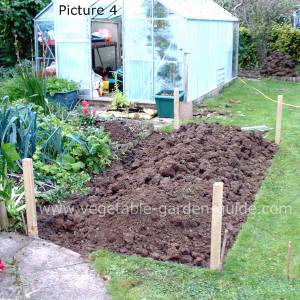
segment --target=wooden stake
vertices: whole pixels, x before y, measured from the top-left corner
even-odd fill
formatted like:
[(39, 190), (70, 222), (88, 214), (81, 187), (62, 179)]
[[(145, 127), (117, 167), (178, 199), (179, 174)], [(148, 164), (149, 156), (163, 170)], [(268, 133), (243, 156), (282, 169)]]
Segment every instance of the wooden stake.
[(280, 144), (281, 140), (282, 121), (282, 117), (283, 103), (283, 96), (281, 95), (278, 96), (277, 112), (276, 127), (276, 131), (275, 142), (278, 146)]
[(36, 204), (34, 188), (34, 181), (33, 168), (32, 159), (24, 159), (23, 162), (23, 171), (24, 181), (25, 199), (26, 205), (27, 227), (27, 231), (29, 236), (34, 238), (38, 237), (37, 217), (36, 210)]
[(4, 230), (7, 230), (9, 226), (9, 223), (7, 213), (6, 207), (4, 201), (0, 201), (0, 228)]
[(185, 72), (184, 76), (185, 80), (185, 90), (184, 88), (185, 94), (185, 102), (189, 101), (188, 100), (188, 81), (189, 67), (187, 63), (188, 62), (184, 62), (186, 63), (185, 68)]
[(288, 246), (288, 250), (287, 263), (286, 274), (287, 280), (290, 280), (290, 273), (291, 261), (292, 245), (291, 241), (289, 241)]
[(23, 224), (23, 228), (26, 235), (28, 235), (28, 232), (25, 219), (24, 214), (23, 210), (22, 212), (21, 210), (21, 216)]
[(218, 182), (214, 184), (213, 189), (212, 211), (211, 234), (211, 244), (210, 265), (210, 269), (216, 271), (220, 270), (221, 256), (221, 239), (222, 219), (222, 215), (223, 211), (222, 207), (223, 203), (223, 186), (224, 186), (222, 182)]
[(179, 89), (175, 89), (174, 92), (174, 129), (177, 130), (180, 128), (180, 104), (179, 93)]
[(226, 247), (229, 231), (226, 229), (224, 233), (223, 241), (222, 246), (220, 261), (220, 272), (223, 268), (224, 261), (225, 255)]

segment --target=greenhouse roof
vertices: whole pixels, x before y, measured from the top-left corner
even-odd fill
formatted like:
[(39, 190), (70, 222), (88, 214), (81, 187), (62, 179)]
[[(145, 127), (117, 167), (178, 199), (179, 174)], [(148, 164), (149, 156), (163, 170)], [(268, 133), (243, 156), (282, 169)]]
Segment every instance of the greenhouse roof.
[(212, 0), (159, 0), (159, 2), (175, 13), (189, 19), (195, 19), (214, 20), (233, 21), (237, 21), (239, 20)]
[[(178, 15), (179, 15), (188, 19), (193, 19), (231, 21), (237, 21), (239, 20), (212, 0), (158, 0), (159, 2), (171, 11)], [(108, 7), (112, 5), (116, 5), (121, 8), (118, 11), (118, 15), (122, 15), (122, 8), (123, 0), (105, 0), (97, 1), (95, 0), (92, 6), (97, 6), (100, 2), (102, 7)], [(48, 6), (39, 13), (35, 18), (37, 20), (46, 20), (53, 19), (53, 1)], [(101, 19), (110, 19), (116, 16), (109, 12), (108, 9), (108, 13), (102, 16), (101, 15)], [(138, 0), (134, 0), (130, 2), (134, 6), (134, 1)], [(93, 18), (97, 18), (97, 16), (92, 16)]]
[(43, 21), (44, 20), (53, 20), (54, 16), (54, 9), (53, 2), (52, 2), (46, 6), (43, 10), (38, 13), (34, 19), (37, 20)]

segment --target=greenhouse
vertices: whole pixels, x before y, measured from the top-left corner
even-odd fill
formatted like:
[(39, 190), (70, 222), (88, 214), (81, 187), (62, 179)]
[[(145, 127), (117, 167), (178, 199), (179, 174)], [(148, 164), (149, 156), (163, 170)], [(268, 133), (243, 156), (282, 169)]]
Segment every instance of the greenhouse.
[[(81, 84), (81, 96), (94, 100), (109, 100), (116, 78), (120, 87), (132, 102), (147, 103), (154, 103), (155, 95), (162, 91), (177, 88), (185, 92), (188, 102), (200, 99), (205, 95), (229, 82), (237, 76), (238, 64), (238, 38), (239, 26), (238, 19), (211, 0), (138, 0), (66, 1), (56, 0), (43, 10), (35, 19), (36, 57), (36, 64), (39, 71), (45, 70), (49, 74), (76, 81)], [(69, 1), (72, 6), (76, 3), (90, 8), (96, 15), (73, 15), (61, 13), (61, 5), (66, 5)], [(104, 88), (100, 91), (100, 86)]]

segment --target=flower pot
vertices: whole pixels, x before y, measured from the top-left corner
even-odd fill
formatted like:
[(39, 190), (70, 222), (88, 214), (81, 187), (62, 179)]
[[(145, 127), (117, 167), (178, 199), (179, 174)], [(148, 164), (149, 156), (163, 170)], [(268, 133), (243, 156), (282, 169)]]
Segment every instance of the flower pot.
[[(156, 106), (159, 118), (174, 118), (174, 91), (172, 90), (163, 90), (161, 91), (155, 95)], [(180, 90), (179, 95), (179, 99), (182, 103), (184, 100), (184, 92)]]
[(78, 94), (76, 90), (72, 91), (66, 92), (61, 92), (55, 93), (52, 97), (49, 93), (47, 96), (47, 97), (50, 102), (54, 102), (61, 105), (66, 107), (66, 108), (71, 110), (74, 109), (78, 102)]

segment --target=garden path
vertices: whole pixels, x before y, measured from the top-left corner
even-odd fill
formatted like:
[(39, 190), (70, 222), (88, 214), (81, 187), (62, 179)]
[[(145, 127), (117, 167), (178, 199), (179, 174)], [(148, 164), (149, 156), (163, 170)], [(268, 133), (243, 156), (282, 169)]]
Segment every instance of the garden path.
[(0, 259), (4, 261), (5, 267), (3, 271), (0, 270), (0, 299), (41, 299), (45, 300), (62, 299), (66, 299), (79, 300), (83, 299), (98, 300), (106, 300), (110, 298), (106, 291), (103, 281), (82, 257), (78, 254), (72, 251), (58, 246), (42, 239), (31, 239), (27, 237), (13, 233), (0, 233)]

